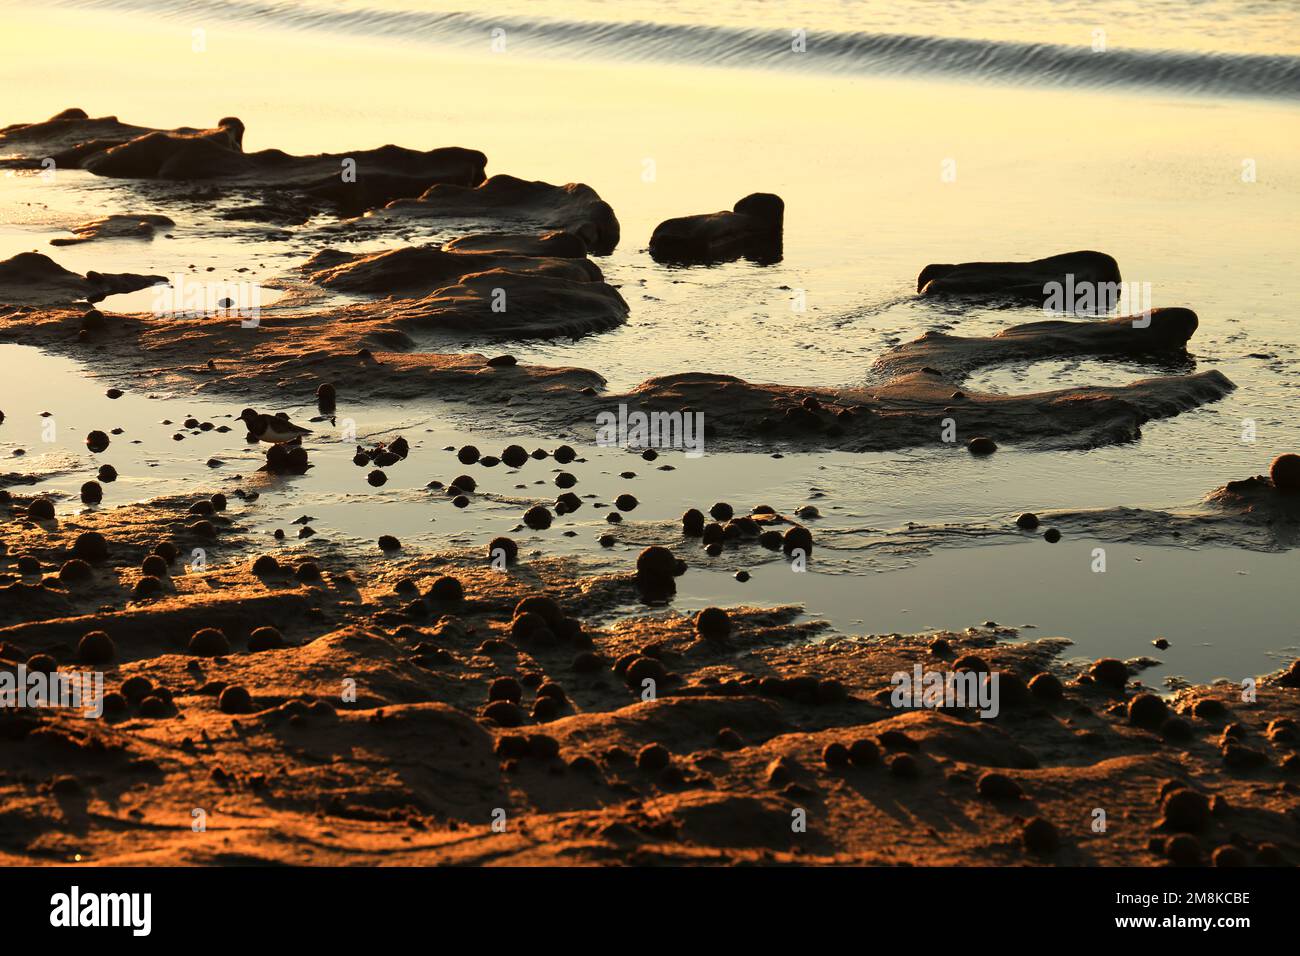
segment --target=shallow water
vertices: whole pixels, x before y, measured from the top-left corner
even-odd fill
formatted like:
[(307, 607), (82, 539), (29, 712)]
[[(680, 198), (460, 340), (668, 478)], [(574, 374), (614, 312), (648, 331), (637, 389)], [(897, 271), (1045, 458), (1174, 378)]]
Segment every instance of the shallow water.
[[(256, 28), (204, 14), (208, 51), (194, 54), (185, 18), (144, 21), (82, 10), (39, 14), (18, 7), (8, 37), (28, 39), (27, 57), (0, 57), (0, 88), (18, 89), (38, 49), (44, 78), (8, 108), (2, 122), (40, 119), (70, 105), (148, 125), (206, 124), (233, 113), (248, 125), (246, 149), (336, 150), (395, 142), (419, 148), (456, 144), (484, 149), (492, 172), (593, 185), (617, 210), (624, 240), (600, 265), (633, 308), (627, 327), (578, 341), (464, 345), (533, 361), (595, 368), (618, 390), (660, 373), (706, 369), (763, 381), (845, 386), (870, 381), (870, 364), (889, 345), (934, 329), (978, 335), (1043, 317), (1032, 309), (952, 309), (914, 299), (915, 276), (927, 262), (1030, 257), (1094, 247), (1115, 255), (1128, 281), (1151, 282), (1153, 305), (1189, 305), (1201, 315), (1190, 367), (1220, 369), (1240, 387), (1223, 401), (1145, 428), (1140, 443), (1082, 453), (1020, 450), (1010, 435), (987, 461), (946, 446), (870, 455), (707, 454), (699, 461), (672, 454), (651, 465), (618, 450), (585, 448), (576, 491), (606, 502), (628, 489), (643, 501), (633, 518), (663, 520), (718, 499), (788, 511), (811, 499), (823, 511), (812, 569), (803, 575), (757, 551), (698, 566), (680, 581), (676, 607), (685, 612), (708, 602), (800, 602), (844, 633), (884, 633), (997, 622), (1038, 626), (1025, 636), (1068, 635), (1081, 655), (1143, 655), (1158, 634), (1174, 644), (1147, 680), (1176, 675), (1198, 680), (1272, 670), (1300, 641), (1286, 581), (1295, 579), (1297, 555), (1108, 544), (1109, 572), (1089, 571), (1094, 541), (966, 537), (929, 549), (864, 543), (866, 529), (1000, 522), (1024, 509), (1188, 505), (1225, 481), (1262, 472), (1277, 452), (1297, 449), (1297, 333), (1290, 307), (1300, 207), (1300, 127), (1291, 102), (976, 85), (922, 76), (815, 75), (617, 62), (611, 52), (577, 62), (391, 42), (359, 32), (345, 43), (309, 23), (285, 30), (272, 19)], [(557, 444), (500, 411), (424, 404), (338, 409), (368, 442), (402, 431), (416, 449), (380, 492), (369, 488), (334, 426), (321, 422), (308, 475), (284, 480), (253, 476), (260, 460), (235, 430), (171, 438), (186, 416), (228, 423), (244, 403), (139, 395), (72, 362), (4, 346), (0, 451), (12, 472), (67, 468), (40, 486), (72, 494), (94, 471), (83, 437), (92, 428), (125, 427), (104, 455), (122, 474), (104, 504), (234, 484), (263, 493), (247, 515), (265, 535), (307, 513), (322, 536), (368, 542), (389, 531), (414, 545), (480, 544), (517, 526), (526, 499), (553, 500), (552, 462), (472, 472), (491, 496), (460, 512), (424, 485), (468, 471), (442, 448), (469, 440), (487, 450)], [(62, 171), (53, 184), (27, 175), (0, 179), (0, 257), (36, 248), (69, 268), (268, 281), (325, 247), (376, 249), (401, 243), (311, 223), (271, 242), (260, 227), (215, 240), (205, 222), (152, 203), (147, 190)], [(788, 203), (784, 261), (677, 270), (652, 263), (643, 251), (653, 226), (665, 217), (720, 208), (753, 190), (777, 191)], [(976, 373), (969, 387), (1011, 392), (1128, 381), (1169, 372), (1160, 367), (1086, 359), (1011, 365)], [(166, 212), (178, 221), (171, 240), (103, 242), (54, 250), (47, 242), (77, 220), (115, 211)], [(537, 546), (626, 568), (633, 555), (594, 547), (607, 509), (588, 506), (534, 538)], [(1262, 17), (1240, 49), (1282, 52), (1287, 44), (1268, 24)], [(108, 300), (106, 309), (149, 309), (152, 291)], [(303, 394), (274, 407), (304, 421), (314, 413)], [(431, 241), (459, 234), (454, 224), (438, 233), (407, 230), (401, 241)], [(57, 420), (57, 441), (41, 443), (41, 410)], [(1214, 49), (1174, 28), (1168, 46)], [(115, 403), (102, 396), (109, 384), (128, 391)], [(743, 585), (729, 575), (745, 565), (755, 576)], [(161, 64), (186, 82), (158, 82)], [(808, 309), (791, 308), (801, 289)]]
[[(79, 363), (20, 346), (0, 346), (0, 362), (9, 371), (1, 452), (10, 471), (44, 477), (29, 489), (59, 493), (58, 514), (81, 512), (78, 489), (105, 462), (118, 469), (118, 481), (104, 484), (103, 508), (165, 494), (227, 492), (231, 509), (268, 551), (335, 544), (372, 550), (378, 534), (395, 533), (407, 548), (484, 547), (498, 533), (516, 537), (524, 554), (578, 555), (601, 571), (630, 569), (640, 544), (595, 545), (600, 533), (621, 530), (604, 520), (618, 494), (633, 493), (640, 501), (626, 521), (675, 521), (686, 506), (709, 507), (720, 495), (719, 475), (725, 475), (726, 498), (742, 512), (761, 502), (788, 514), (805, 502), (815, 504), (823, 516), (808, 523), (817, 536), (813, 559), (804, 573), (753, 544), (708, 560), (698, 545), (664, 532), (692, 567), (679, 581), (673, 609), (687, 614), (709, 604), (799, 604), (838, 634), (905, 633), (979, 625), (988, 620), (1025, 629), (1024, 638), (1068, 635), (1079, 655), (1154, 656), (1164, 663), (1143, 673), (1150, 685), (1172, 677), (1199, 680), (1269, 671), (1296, 654), (1300, 639), (1292, 611), (1277, 601), (1300, 567), (1300, 556), (1216, 548), (1183, 548), (1109, 543), (1071, 536), (1053, 547), (1034, 537), (970, 526), (912, 534), (908, 521), (969, 526), (988, 520), (1004, 526), (1015, 496), (1030, 495), (1044, 507), (1081, 504), (1054, 494), (1042, 474), (1028, 475), (1014, 487), (1004, 480), (958, 481), (927, 452), (883, 455), (662, 455), (652, 463), (625, 449), (582, 448), (582, 459), (562, 469), (549, 459), (516, 469), (461, 465), (447, 448), (471, 442), (490, 452), (527, 433), (451, 429), (443, 414), (418, 407), (379, 410), (340, 403), (335, 421), (313, 421), (312, 467), (306, 475), (282, 478), (257, 471), (263, 460), (236, 423), (228, 433), (182, 427), (185, 419), (229, 425), (238, 409), (228, 402), (132, 391), (131, 383), (93, 377)], [(413, 447), (409, 458), (386, 470), (389, 483), (374, 490), (351, 459), (356, 444), (339, 433), (352, 424), (362, 445), (404, 435)], [(584, 507), (540, 533), (522, 528), (519, 516), (532, 503), (550, 503), (559, 492), (552, 478), (561, 469), (575, 474)], [(457, 510), (429, 481), (449, 482), (465, 472), (479, 482), (470, 507)], [(910, 492), (918, 465), (936, 471), (931, 494), (953, 496), (939, 507), (917, 508)], [(90, 429), (122, 429), (104, 453), (90, 454), (83, 438)], [(1149, 645), (1156, 635), (1170, 638), (1175, 646), (1158, 654)], [(299, 422), (310, 422), (314, 407), (285, 408)], [(1097, 546), (1106, 549), (1107, 572), (1092, 571)], [(259, 493), (255, 502), (241, 503), (231, 494), (236, 488)], [(863, 497), (863, 473), (872, 475), (872, 495)], [(316, 536), (299, 539), (302, 516)], [(114, 384), (126, 393), (113, 401), (104, 392)], [(1005, 476), (999, 457), (982, 464)], [(743, 584), (732, 575), (742, 568), (753, 575)], [(1095, 504), (1114, 500), (1099, 492)]]

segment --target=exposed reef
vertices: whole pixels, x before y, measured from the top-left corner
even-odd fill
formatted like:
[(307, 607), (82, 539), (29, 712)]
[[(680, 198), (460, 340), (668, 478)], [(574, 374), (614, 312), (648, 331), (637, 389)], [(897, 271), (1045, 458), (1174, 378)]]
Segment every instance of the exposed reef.
[(658, 261), (682, 264), (709, 264), (747, 257), (764, 264), (778, 261), (782, 258), (784, 203), (776, 194), (755, 193), (738, 200), (732, 210), (670, 219), (658, 224), (649, 242), (649, 254)]
[[(1093, 297), (1093, 309), (1105, 312), (1117, 297), (1108, 287), (1121, 281), (1118, 263), (1108, 255), (1091, 250), (1060, 254), (1026, 262), (970, 262), (958, 264), (929, 264), (920, 272), (917, 282), (917, 292), (924, 296), (979, 297), (1001, 297), (1039, 303), (1051, 298), (1046, 286), (1056, 284), (1063, 290), (1068, 287), (1091, 288)], [(1098, 290), (1105, 296), (1100, 301), (1096, 297)]]
[(507, 175), (495, 175), (478, 185), (435, 185), (416, 199), (396, 200), (372, 215), (372, 219), (400, 223), (404, 221), (443, 220), (498, 225), (524, 225), (548, 231), (559, 231), (581, 240), (590, 255), (607, 255), (618, 245), (621, 229), (613, 210), (589, 185), (571, 183), (560, 187), (539, 181), (528, 181)]

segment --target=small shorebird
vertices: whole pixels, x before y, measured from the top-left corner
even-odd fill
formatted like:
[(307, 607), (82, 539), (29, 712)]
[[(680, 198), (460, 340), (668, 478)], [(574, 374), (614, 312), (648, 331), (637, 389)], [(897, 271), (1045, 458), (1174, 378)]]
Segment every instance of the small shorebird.
[(291, 423), (285, 414), (269, 415), (261, 414), (250, 408), (245, 408), (238, 417), (246, 424), (249, 432), (260, 441), (276, 444), (299, 442), (303, 436), (313, 433), (309, 430)]

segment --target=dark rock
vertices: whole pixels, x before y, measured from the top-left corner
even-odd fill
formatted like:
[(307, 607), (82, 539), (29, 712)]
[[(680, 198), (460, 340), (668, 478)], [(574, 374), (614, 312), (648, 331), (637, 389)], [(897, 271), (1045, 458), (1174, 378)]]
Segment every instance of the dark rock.
[(1018, 783), (1003, 774), (994, 772), (986, 772), (980, 776), (976, 784), (977, 792), (986, 799), (995, 800), (1018, 800), (1024, 794)]
[(1128, 668), (1122, 661), (1112, 658), (1105, 658), (1094, 661), (1089, 670), (1090, 675), (1096, 683), (1114, 689), (1122, 689), (1128, 681)]
[(1130, 700), (1128, 706), (1128, 719), (1132, 724), (1149, 728), (1157, 728), (1161, 726), (1168, 716), (1168, 709), (1163, 699), (1154, 694), (1146, 693), (1141, 693)]
[(1166, 829), (1182, 832), (1195, 832), (1204, 828), (1210, 819), (1210, 808), (1208, 800), (1203, 794), (1185, 787), (1169, 791), (1162, 800), (1162, 811), (1163, 817), (1159, 825)]
[(656, 772), (665, 769), (671, 762), (671, 754), (663, 745), (656, 743), (644, 745), (637, 753), (636, 762), (639, 769), (652, 772)]
[(1053, 824), (1041, 817), (1034, 817), (1026, 822), (1022, 830), (1022, 839), (1026, 849), (1031, 853), (1040, 854), (1048, 854), (1054, 852), (1059, 846), (1059, 836), (1056, 828)]
[(842, 744), (837, 742), (833, 742), (826, 745), (822, 751), (822, 759), (827, 767), (836, 768), (847, 766), (850, 762), (850, 750)]
[(78, 642), (77, 659), (83, 663), (96, 664), (103, 664), (112, 661), (115, 656), (115, 644), (105, 631), (89, 631)]
[(695, 616), (695, 630), (702, 637), (712, 640), (724, 640), (729, 636), (731, 629), (731, 622), (729, 614), (723, 609), (715, 607), (708, 607), (703, 609)]
[(246, 714), (252, 710), (252, 700), (248, 691), (243, 687), (232, 685), (223, 689), (219, 695), (218, 706), (223, 713), (232, 714)]
[(704, 264), (727, 261), (745, 256), (761, 263), (780, 261), (781, 255), (784, 203), (778, 196), (767, 193), (753, 193), (738, 201), (732, 210), (670, 219), (659, 224), (652, 235), (649, 246), (651, 256), (658, 261), (687, 264)]
[(248, 642), (248, 649), (252, 652), (257, 652), (281, 648), (285, 646), (282, 635), (276, 628), (268, 626), (261, 626), (251, 632)]
[(230, 649), (229, 641), (221, 630), (213, 628), (203, 628), (193, 634), (188, 645), (189, 652), (194, 655), (210, 657), (224, 656), (229, 653)]

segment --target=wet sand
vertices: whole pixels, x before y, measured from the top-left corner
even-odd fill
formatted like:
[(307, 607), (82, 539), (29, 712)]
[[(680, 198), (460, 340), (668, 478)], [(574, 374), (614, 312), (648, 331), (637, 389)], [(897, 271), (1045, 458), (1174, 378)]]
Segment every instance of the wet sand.
[[(610, 613), (639, 595), (636, 570), (587, 577), (577, 563), (540, 557), (497, 572), (480, 552), (358, 554), (306, 541), (276, 551), (275, 567), (254, 563), (237, 497), (203, 519), (192, 512), (197, 498), (124, 507), (81, 518), (8, 524), (9, 555), (33, 555), (42, 570), (0, 588), (0, 654), (8, 669), (43, 654), (77, 670), (87, 631), (112, 635), (105, 720), (5, 712), (0, 752), (6, 864), (80, 860), (101, 863), (356, 863), (630, 864), (735, 862), (1130, 865), (1295, 863), (1296, 670), (1262, 680), (1251, 704), (1234, 684), (1190, 688), (1165, 701), (1141, 688), (1142, 661), (1114, 662), (1122, 688), (1101, 662), (1086, 670), (1061, 665), (1059, 640), (1013, 641), (1014, 629), (992, 625), (955, 633), (849, 638), (813, 643), (819, 625), (796, 622), (794, 609), (739, 606), (726, 612), (728, 634), (672, 612)], [(998, 674), (1002, 709), (991, 719), (971, 710), (894, 707), (890, 675), (917, 667)], [(109, 543), (85, 580), (60, 580), (54, 571), (96, 531)], [(140, 564), (162, 540), (179, 547), (152, 597), (139, 597)], [(211, 552), (212, 567), (196, 573), (183, 564), (194, 545)], [(228, 639), (213, 657), (193, 636), (211, 627)], [(642, 699), (647, 678), (658, 688), (653, 700)], [(1094, 830), (1099, 807), (1110, 824)]]

